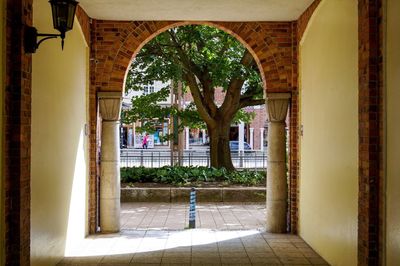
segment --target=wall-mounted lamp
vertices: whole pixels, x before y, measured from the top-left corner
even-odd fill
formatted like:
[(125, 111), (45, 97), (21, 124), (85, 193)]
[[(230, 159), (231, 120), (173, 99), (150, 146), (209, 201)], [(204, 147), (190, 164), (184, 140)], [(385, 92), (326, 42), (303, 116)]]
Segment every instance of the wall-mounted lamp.
[[(76, 7), (78, 2), (74, 0), (50, 0), (49, 2), (51, 5), (52, 10), (53, 24), (54, 28), (58, 30), (61, 34), (46, 34), (38, 33), (36, 28), (34, 27), (27, 26), (25, 30), (25, 42), (24, 44), (26, 53), (35, 53), (36, 50), (43, 41), (54, 38), (61, 37), (61, 45), (63, 50), (64, 44), (65, 33), (73, 28), (73, 24), (75, 15)], [(38, 41), (38, 37), (44, 37)]]

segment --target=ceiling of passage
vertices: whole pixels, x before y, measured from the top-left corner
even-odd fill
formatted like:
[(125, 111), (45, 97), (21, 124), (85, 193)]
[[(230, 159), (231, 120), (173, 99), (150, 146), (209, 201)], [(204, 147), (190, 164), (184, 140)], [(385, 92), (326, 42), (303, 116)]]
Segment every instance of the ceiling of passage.
[(289, 21), (296, 20), (314, 0), (79, 0), (81, 7), (87, 12), (89, 16), (96, 19), (113, 20), (134, 20), (138, 21), (145, 20), (154, 20), (207, 21)]

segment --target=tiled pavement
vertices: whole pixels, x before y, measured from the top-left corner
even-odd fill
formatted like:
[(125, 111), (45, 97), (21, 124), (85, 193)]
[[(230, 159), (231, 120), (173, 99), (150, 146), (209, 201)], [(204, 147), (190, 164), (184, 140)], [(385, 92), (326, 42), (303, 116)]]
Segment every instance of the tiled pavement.
[[(58, 265), (164, 265), (328, 265), (325, 261), (306, 244), (302, 239), (297, 236), (285, 234), (274, 234), (266, 233), (262, 228), (261, 220), (264, 215), (265, 208), (260, 205), (243, 205), (239, 204), (225, 205), (214, 204), (198, 206), (199, 216), (197, 223), (200, 227), (199, 229), (181, 230), (185, 222), (175, 228), (169, 227), (173, 222), (183, 220), (182, 215), (186, 215), (185, 206), (165, 204), (147, 204), (124, 204), (122, 210), (123, 229), (120, 234), (98, 235), (89, 237), (78, 247), (71, 248), (66, 256)], [(254, 227), (249, 230), (250, 224), (245, 225), (251, 218), (258, 221), (253, 223)], [(205, 229), (208, 225), (217, 227), (210, 229)], [(163, 218), (157, 218), (160, 213)], [(202, 217), (203, 206), (205, 211)], [(135, 226), (129, 229), (129, 225)], [(137, 215), (141, 217), (136, 219)]]
[[(265, 205), (257, 204), (233, 204), (213, 203), (209, 204), (203, 203), (196, 206), (196, 228), (214, 229), (223, 230), (264, 229), (265, 219)], [(184, 229), (188, 224), (188, 212), (189, 206), (182, 204), (154, 203), (122, 203), (121, 208), (121, 225), (122, 229), (150, 230), (151, 229), (177, 230)]]

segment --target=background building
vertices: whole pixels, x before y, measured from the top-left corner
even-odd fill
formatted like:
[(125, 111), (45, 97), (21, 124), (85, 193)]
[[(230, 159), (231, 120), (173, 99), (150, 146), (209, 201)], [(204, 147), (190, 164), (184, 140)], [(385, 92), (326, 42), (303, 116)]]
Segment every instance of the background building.
[[(264, 105), (247, 107), (246, 106), (245, 111), (255, 113), (255, 117), (250, 124), (244, 124), (244, 141), (248, 143), (255, 150), (264, 150), (266, 145), (266, 136), (267, 132), (266, 113)], [(142, 134), (138, 133), (135, 128), (140, 125), (141, 121), (137, 121), (131, 124), (121, 124), (121, 148), (142, 148)], [(145, 85), (142, 91), (132, 91), (125, 93), (122, 104), (122, 109), (129, 109), (132, 105), (131, 101), (132, 97), (144, 95), (160, 91), (163, 88), (169, 84), (158, 81), (154, 81), (153, 84)], [(162, 141), (161, 138), (170, 132), (170, 121), (168, 118), (167, 120), (159, 123), (156, 127), (156, 132), (150, 135), (150, 142), (148, 148), (169, 148), (169, 141)], [(189, 129), (185, 129), (185, 133), (183, 135), (186, 150), (188, 145), (208, 145), (208, 137), (207, 130), (196, 128), (191, 128)], [(222, 104), (225, 94), (222, 89), (215, 89), (215, 101), (218, 106)], [(231, 125), (230, 140), (238, 140), (239, 136), (239, 125)], [(183, 96), (182, 106), (183, 108), (188, 105), (193, 101), (190, 91), (187, 91)], [(165, 101), (158, 102), (160, 106), (170, 106), (172, 101), (172, 95), (170, 94)]]

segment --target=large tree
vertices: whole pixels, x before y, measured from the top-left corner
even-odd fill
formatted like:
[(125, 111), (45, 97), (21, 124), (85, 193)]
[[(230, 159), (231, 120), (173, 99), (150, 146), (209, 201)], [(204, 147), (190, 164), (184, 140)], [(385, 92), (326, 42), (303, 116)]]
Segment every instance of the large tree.
[[(150, 84), (155, 80), (173, 84), (183, 84), (183, 90), (188, 88), (193, 98), (193, 104), (184, 110), (178, 110), (173, 107), (166, 108), (161, 106), (149, 108), (150, 104), (167, 97), (172, 86), (166, 87), (159, 92), (133, 99), (132, 109), (124, 113), (125, 121), (131, 121), (155, 117), (162, 121), (169, 115), (180, 115), (183, 126), (197, 123), (199, 117), (205, 123), (210, 139), (210, 157), (211, 165), (215, 167), (224, 167), (230, 170), (234, 169), (231, 159), (229, 144), (229, 133), (232, 122), (242, 119), (246, 119), (245, 113), (238, 111), (245, 107), (264, 104), (262, 84), (258, 68), (251, 53), (235, 38), (221, 30), (207, 26), (199, 25), (189, 25), (171, 29), (160, 34), (143, 46), (130, 67), (126, 83), (126, 91), (133, 90), (143, 90), (143, 86)], [(226, 94), (222, 104), (216, 104), (215, 99), (215, 88), (222, 88)], [(148, 119), (147, 127), (151, 126), (155, 120)]]

